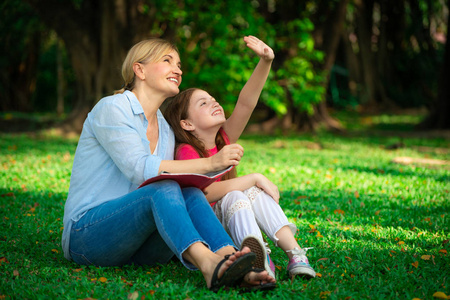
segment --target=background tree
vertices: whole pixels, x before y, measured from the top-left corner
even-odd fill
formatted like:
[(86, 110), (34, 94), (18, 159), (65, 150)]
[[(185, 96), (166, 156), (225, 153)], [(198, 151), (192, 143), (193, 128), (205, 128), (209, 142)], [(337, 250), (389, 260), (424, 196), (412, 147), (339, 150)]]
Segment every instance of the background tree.
[[(27, 0), (36, 10), (46, 25), (55, 30), (64, 42), (77, 78), (76, 96), (70, 116), (66, 123), (67, 127), (80, 129), (86, 115), (96, 101), (119, 86), (120, 78), (118, 69), (129, 47), (136, 42), (149, 36), (166, 38), (175, 42), (180, 48), (186, 72), (185, 84), (198, 86), (210, 90), (213, 94), (222, 96), (226, 108), (231, 106), (244, 82), (250, 76), (250, 72), (257, 58), (249, 56), (242, 42), (242, 35), (254, 34), (269, 42), (275, 38), (277, 33), (256, 14), (255, 7), (246, 2), (240, 3), (189, 1), (180, 2), (156, 1), (83, 1), (64, 3), (57, 0)], [(262, 102), (280, 115), (286, 114), (287, 109), (280, 88), (273, 83), (262, 96)], [(301, 63), (306, 64), (290, 75), (298, 75), (299, 71), (312, 73), (312, 65), (303, 58)], [(297, 88), (297, 94), (305, 89)], [(320, 98), (313, 94), (310, 98)], [(297, 26), (293, 21), (292, 29)], [(308, 80), (302, 79), (307, 85)], [(309, 74), (310, 82), (313, 76)], [(311, 46), (308, 51), (313, 52)]]
[(443, 44), (437, 37), (437, 32), (443, 30), (447, 27), (445, 18), (448, 13), (447, 7), (440, 1), (396, 0), (392, 1), (382, 0), (354, 0), (349, 5), (349, 11), (346, 24), (346, 33), (343, 37), (346, 66), (349, 70), (349, 81), (352, 94), (359, 98), (359, 103), (368, 111), (381, 111), (394, 108), (398, 108), (428, 106), (437, 96), (437, 80), (441, 63)]
[(325, 103), (325, 94), (328, 84), (330, 71), (334, 63), (340, 32), (343, 28), (348, 0), (330, 2), (326, 1), (304, 1), (300, 3), (293, 1), (260, 1), (259, 11), (263, 16), (273, 27), (277, 39), (276, 44), (280, 47), (277, 52), (278, 62), (274, 67), (276, 71), (275, 78), (282, 89), (277, 92), (283, 99), (285, 109), (281, 119), (280, 114), (260, 125), (260, 129), (270, 130), (281, 127), (285, 129), (292, 128), (299, 130), (315, 131), (320, 125), (325, 125), (328, 129), (337, 130), (341, 128), (338, 122), (329, 116)]
[[(0, 60), (3, 67), (0, 88), (4, 99), (1, 111), (56, 108), (56, 101), (65, 97), (65, 109), (70, 113), (64, 128), (80, 130), (86, 114), (100, 98), (111, 93), (121, 85), (120, 66), (128, 49), (139, 40), (150, 37), (161, 37), (174, 41), (179, 47), (184, 69), (182, 88), (193, 86), (205, 88), (217, 97), (230, 113), (238, 94), (258, 59), (248, 51), (242, 41), (242, 36), (252, 34), (261, 38), (274, 48), (277, 55), (256, 112), (257, 130), (270, 131), (278, 128), (302, 130), (316, 130), (322, 126), (334, 130), (340, 130), (339, 123), (328, 115), (327, 106), (342, 109), (361, 107), (367, 111), (386, 111), (393, 108), (418, 107), (422, 106), (435, 107), (444, 100), (438, 100), (438, 78), (444, 52), (445, 36), (448, 32), (448, 5), (439, 0), (345, 0), (321, 1), (260, 0), (236, 2), (216, 1), (84, 0), (61, 1), (57, 0), (5, 0), (2, 4), (1, 38), (4, 55)], [(448, 95), (446, 85), (442, 82), (440, 95)]]
[(47, 34), (47, 32), (37, 17), (30, 8), (18, 0), (10, 0), (0, 3), (0, 93), (2, 97), (0, 106), (2, 110), (13, 110), (25, 112), (32, 112), (32, 97), (35, 90), (36, 78), (41, 45)]
[[(28, 2), (36, 11), (44, 23), (55, 31), (62, 40), (68, 52), (77, 81), (71, 112), (65, 124), (65, 128), (69, 130), (74, 129), (79, 130), (88, 112), (99, 98), (120, 87), (120, 67), (127, 50), (133, 43), (140, 40), (151, 31), (157, 35), (161, 28), (168, 27), (172, 17), (170, 12), (162, 10), (151, 9), (141, 1), (108, 0), (102, 1), (97, 0), (87, 1), (29, 0)], [(163, 33), (170, 34), (170, 28)]]
[[(429, 115), (420, 126), (421, 128), (444, 129), (450, 129), (450, 86), (449, 88), (450, 79), (450, 30), (447, 30), (446, 44), (445, 49), (439, 84), (438, 97), (431, 107), (431, 111)], [(450, 24), (450, 14), (448, 14), (448, 24)]]

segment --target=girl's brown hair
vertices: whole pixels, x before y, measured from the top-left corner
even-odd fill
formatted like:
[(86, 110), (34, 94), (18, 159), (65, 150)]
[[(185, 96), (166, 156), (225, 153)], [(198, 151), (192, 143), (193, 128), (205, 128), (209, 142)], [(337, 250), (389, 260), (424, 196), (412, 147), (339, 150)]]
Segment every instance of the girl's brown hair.
[[(207, 148), (206, 150), (204, 143), (196, 137), (189, 131), (184, 130), (181, 126), (180, 121), (188, 119), (188, 110), (191, 98), (193, 94), (199, 88), (190, 88), (167, 100), (168, 102), (164, 110), (164, 117), (172, 128), (174, 132), (176, 143), (176, 153), (180, 144), (189, 144), (194, 148), (201, 158), (209, 157)], [(219, 131), (216, 136), (215, 141), (219, 152), (226, 144), (224, 137), (222, 135), (221, 131)], [(226, 173), (221, 179), (224, 180), (237, 177), (236, 168), (233, 168), (231, 171)]]
[(162, 58), (165, 55), (172, 51), (178, 51), (175, 45), (163, 39), (155, 38), (144, 40), (136, 44), (129, 50), (125, 59), (122, 65), (122, 77), (124, 81), (124, 85), (121, 89), (114, 92), (114, 94), (122, 93), (126, 90), (133, 90), (135, 83), (135, 74), (133, 68), (134, 63), (142, 63), (155, 62)]

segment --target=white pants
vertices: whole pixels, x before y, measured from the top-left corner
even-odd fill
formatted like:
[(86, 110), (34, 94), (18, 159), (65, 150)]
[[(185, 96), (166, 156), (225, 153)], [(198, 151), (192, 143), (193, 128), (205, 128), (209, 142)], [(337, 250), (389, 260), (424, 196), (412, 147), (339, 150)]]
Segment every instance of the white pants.
[(279, 205), (266, 193), (260, 188), (254, 186), (242, 192), (240, 191), (232, 191), (227, 194), (213, 206), (214, 212), (226, 230), (232, 238), (236, 246), (240, 247), (243, 240), (247, 235), (251, 234), (257, 236), (263, 241), (261, 230), (277, 245), (278, 239), (275, 235), (282, 227), (289, 226), (294, 236), (297, 230), (296, 226), (288, 221), (286, 216)]

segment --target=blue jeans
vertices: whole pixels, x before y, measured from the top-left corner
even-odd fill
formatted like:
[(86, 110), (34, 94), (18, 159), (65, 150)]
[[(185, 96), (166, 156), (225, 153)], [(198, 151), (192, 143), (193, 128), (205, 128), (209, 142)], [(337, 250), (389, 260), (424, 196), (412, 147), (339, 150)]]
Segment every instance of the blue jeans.
[(70, 253), (72, 258), (76, 263), (84, 265), (111, 266), (117, 266), (134, 263), (141, 265), (151, 265), (167, 263), (171, 258), (175, 254), (186, 267), (192, 270), (197, 269), (189, 262), (184, 260), (182, 256), (183, 252), (194, 243), (201, 242), (213, 252), (227, 246), (235, 247), (231, 239), (224, 230), (202, 192), (196, 188), (180, 188), (176, 182), (167, 180), (150, 184), (119, 198), (104, 203), (90, 210), (77, 222), (73, 224), (70, 235)]

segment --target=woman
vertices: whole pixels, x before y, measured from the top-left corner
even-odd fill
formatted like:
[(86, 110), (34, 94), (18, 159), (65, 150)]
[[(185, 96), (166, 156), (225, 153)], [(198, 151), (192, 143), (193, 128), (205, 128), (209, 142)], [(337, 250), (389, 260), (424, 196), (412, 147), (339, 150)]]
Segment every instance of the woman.
[(174, 161), (174, 134), (158, 109), (165, 99), (179, 93), (182, 73), (179, 55), (175, 46), (162, 39), (152, 39), (140, 42), (131, 48), (122, 66), (122, 75), (125, 82), (124, 88), (113, 95), (100, 100), (88, 115), (76, 150), (68, 197), (65, 207), (62, 243), (66, 258), (85, 265), (114, 266), (132, 263), (147, 265), (167, 262), (175, 254), (186, 267), (192, 270), (200, 269), (209, 288), (216, 291), (222, 287), (235, 285), (238, 279), (242, 279), (244, 285), (254, 286), (262, 284), (272, 284), (276, 281), (265, 272), (250, 272), (255, 257), (247, 247), (238, 252), (215, 216), (201, 191), (194, 188), (180, 189), (179, 185), (171, 181), (158, 182), (136, 189), (146, 179), (157, 175), (161, 170), (177, 173), (191, 172), (202, 173), (219, 170), (231, 165), (237, 165), (243, 154), (243, 149), (238, 145), (230, 145), (213, 157), (189, 161)]

